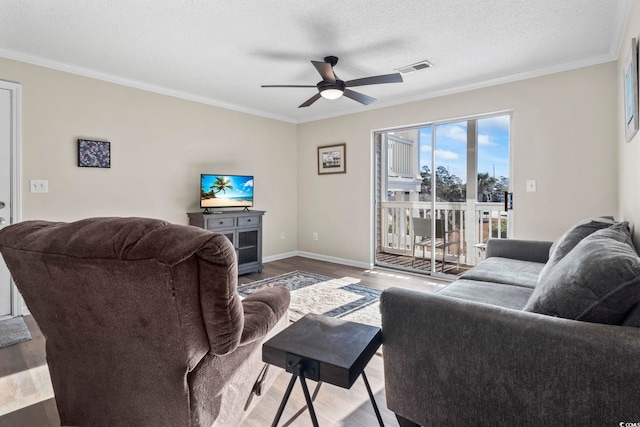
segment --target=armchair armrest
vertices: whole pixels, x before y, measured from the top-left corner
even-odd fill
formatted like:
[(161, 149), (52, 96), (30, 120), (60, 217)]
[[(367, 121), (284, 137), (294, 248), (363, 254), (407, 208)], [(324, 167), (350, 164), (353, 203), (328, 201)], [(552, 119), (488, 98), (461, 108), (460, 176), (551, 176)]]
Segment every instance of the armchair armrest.
[(388, 409), (420, 425), (616, 425), (623, 420), (640, 420), (640, 408), (637, 400), (640, 395), (640, 329), (629, 327), (580, 322), (415, 291), (392, 288), (382, 292), (381, 303), (385, 384)]
[(290, 302), (290, 292), (285, 286), (275, 286), (256, 290), (255, 292), (245, 298), (242, 302), (244, 313), (244, 326), (241, 337), (240, 346), (263, 338), (287, 312)]
[(524, 240), (520, 239), (488, 239), (486, 249), (486, 258), (493, 257), (499, 257), (544, 263), (548, 261), (550, 247), (554, 243), (549, 241)]

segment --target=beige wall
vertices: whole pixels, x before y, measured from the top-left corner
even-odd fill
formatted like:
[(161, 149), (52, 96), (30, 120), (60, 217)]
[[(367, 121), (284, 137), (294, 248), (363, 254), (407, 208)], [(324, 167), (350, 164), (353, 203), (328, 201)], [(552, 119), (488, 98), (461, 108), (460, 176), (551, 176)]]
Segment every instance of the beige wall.
[[(295, 251), (297, 243), (297, 178), (296, 125), (254, 116), (5, 59), (0, 59), (0, 79), (22, 84), (22, 218), (68, 221), (93, 216), (148, 216), (183, 224), (189, 222), (185, 212), (199, 210), (199, 173), (255, 174), (255, 209), (268, 211), (264, 218), (264, 256), (270, 256)], [(109, 169), (77, 168), (77, 138), (111, 141), (113, 167)], [(49, 181), (49, 194), (31, 194), (28, 187), (29, 179), (45, 179)], [(280, 232), (285, 232), (286, 240), (280, 240)]]
[[(617, 70), (615, 62), (600, 65), (377, 110), (298, 125), (298, 247), (300, 251), (367, 264), (371, 262), (372, 232), (372, 146), (371, 135), (373, 130), (506, 110), (513, 111), (512, 146), (512, 185), (514, 193), (514, 237), (552, 240), (560, 236), (565, 229), (582, 218), (591, 215), (615, 215), (617, 208), (617, 149), (615, 139), (617, 128)], [(316, 166), (316, 147), (338, 142), (347, 142), (347, 174), (317, 176)], [(528, 193), (525, 186), (528, 179), (537, 180), (537, 192)], [(318, 241), (312, 239), (312, 232), (318, 232)]]
[[(0, 79), (23, 84), (22, 130), (22, 219), (74, 220), (82, 217), (105, 215), (158, 217), (177, 223), (187, 223), (185, 212), (198, 209), (198, 181), (200, 172), (252, 174), (256, 176), (256, 208), (268, 211), (265, 217), (264, 252), (267, 257), (298, 251), (365, 265), (372, 261), (372, 130), (499, 111), (513, 111), (512, 142), (515, 238), (555, 239), (571, 224), (588, 215), (615, 214), (618, 208), (626, 215), (640, 203), (640, 196), (618, 203), (617, 156), (615, 140), (619, 126), (617, 118), (618, 66), (616, 62), (362, 113), (296, 125), (192, 102), (0, 58)], [(76, 140), (82, 137), (112, 142), (112, 169), (77, 168)], [(347, 174), (317, 176), (316, 146), (347, 142)], [(49, 179), (49, 194), (29, 194), (28, 179)], [(527, 194), (524, 181), (536, 178), (539, 191)], [(636, 173), (632, 162), (621, 152), (623, 166), (627, 174)], [(640, 157), (636, 143), (622, 148), (634, 148), (633, 159)], [(318, 241), (312, 239), (312, 232), (318, 232)]]
[(619, 150), (619, 207), (618, 216), (633, 224), (636, 246), (640, 241), (640, 131), (628, 144), (625, 140), (624, 114), (623, 107), (624, 102), (622, 77), (624, 64), (630, 47), (631, 38), (640, 38), (640, 5), (635, 1), (630, 14), (619, 57), (617, 71), (618, 81), (617, 92), (619, 96), (618, 102), (617, 139)]

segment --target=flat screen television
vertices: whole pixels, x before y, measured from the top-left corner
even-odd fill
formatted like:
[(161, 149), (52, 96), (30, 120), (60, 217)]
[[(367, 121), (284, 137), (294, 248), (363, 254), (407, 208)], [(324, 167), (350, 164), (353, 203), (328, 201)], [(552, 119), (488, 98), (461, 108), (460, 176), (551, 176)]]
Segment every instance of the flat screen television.
[(246, 175), (229, 175), (201, 174), (201, 186), (200, 207), (206, 210), (211, 209), (241, 207), (246, 209), (253, 207), (254, 193), (254, 177)]

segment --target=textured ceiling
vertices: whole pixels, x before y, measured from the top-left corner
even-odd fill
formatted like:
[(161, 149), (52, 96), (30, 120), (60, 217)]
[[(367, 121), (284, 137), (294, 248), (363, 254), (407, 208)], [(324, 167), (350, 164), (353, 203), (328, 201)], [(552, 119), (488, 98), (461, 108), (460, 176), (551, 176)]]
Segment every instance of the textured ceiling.
[[(305, 2), (298, 0), (261, 1), (257, 0), (120, 0), (98, 1), (76, 0), (0, 0), (0, 56), (29, 62), (295, 123), (382, 107), (484, 85), (615, 60), (632, 0), (402, 0), (393, 2), (386, 0), (316, 0)], [(322, 80), (310, 62), (330, 55), (341, 58), (334, 71), (344, 80), (394, 72), (394, 69), (428, 59), (435, 67), (404, 76), (404, 83), (359, 87), (354, 89), (379, 100), (367, 107), (343, 97), (334, 101), (321, 99), (308, 108), (296, 108), (315, 93), (315, 88), (260, 88), (261, 84), (284, 84), (313, 85)]]

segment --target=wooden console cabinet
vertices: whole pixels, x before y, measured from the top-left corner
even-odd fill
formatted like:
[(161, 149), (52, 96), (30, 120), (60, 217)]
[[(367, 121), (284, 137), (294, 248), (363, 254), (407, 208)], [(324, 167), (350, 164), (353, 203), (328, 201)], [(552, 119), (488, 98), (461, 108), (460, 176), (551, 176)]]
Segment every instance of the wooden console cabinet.
[(238, 266), (238, 274), (240, 275), (255, 271), (261, 272), (263, 268), (262, 261), (262, 218), (265, 211), (253, 211), (226, 211), (219, 213), (210, 213), (194, 212), (188, 213), (190, 225), (199, 227), (225, 235), (233, 244), (236, 250)]

